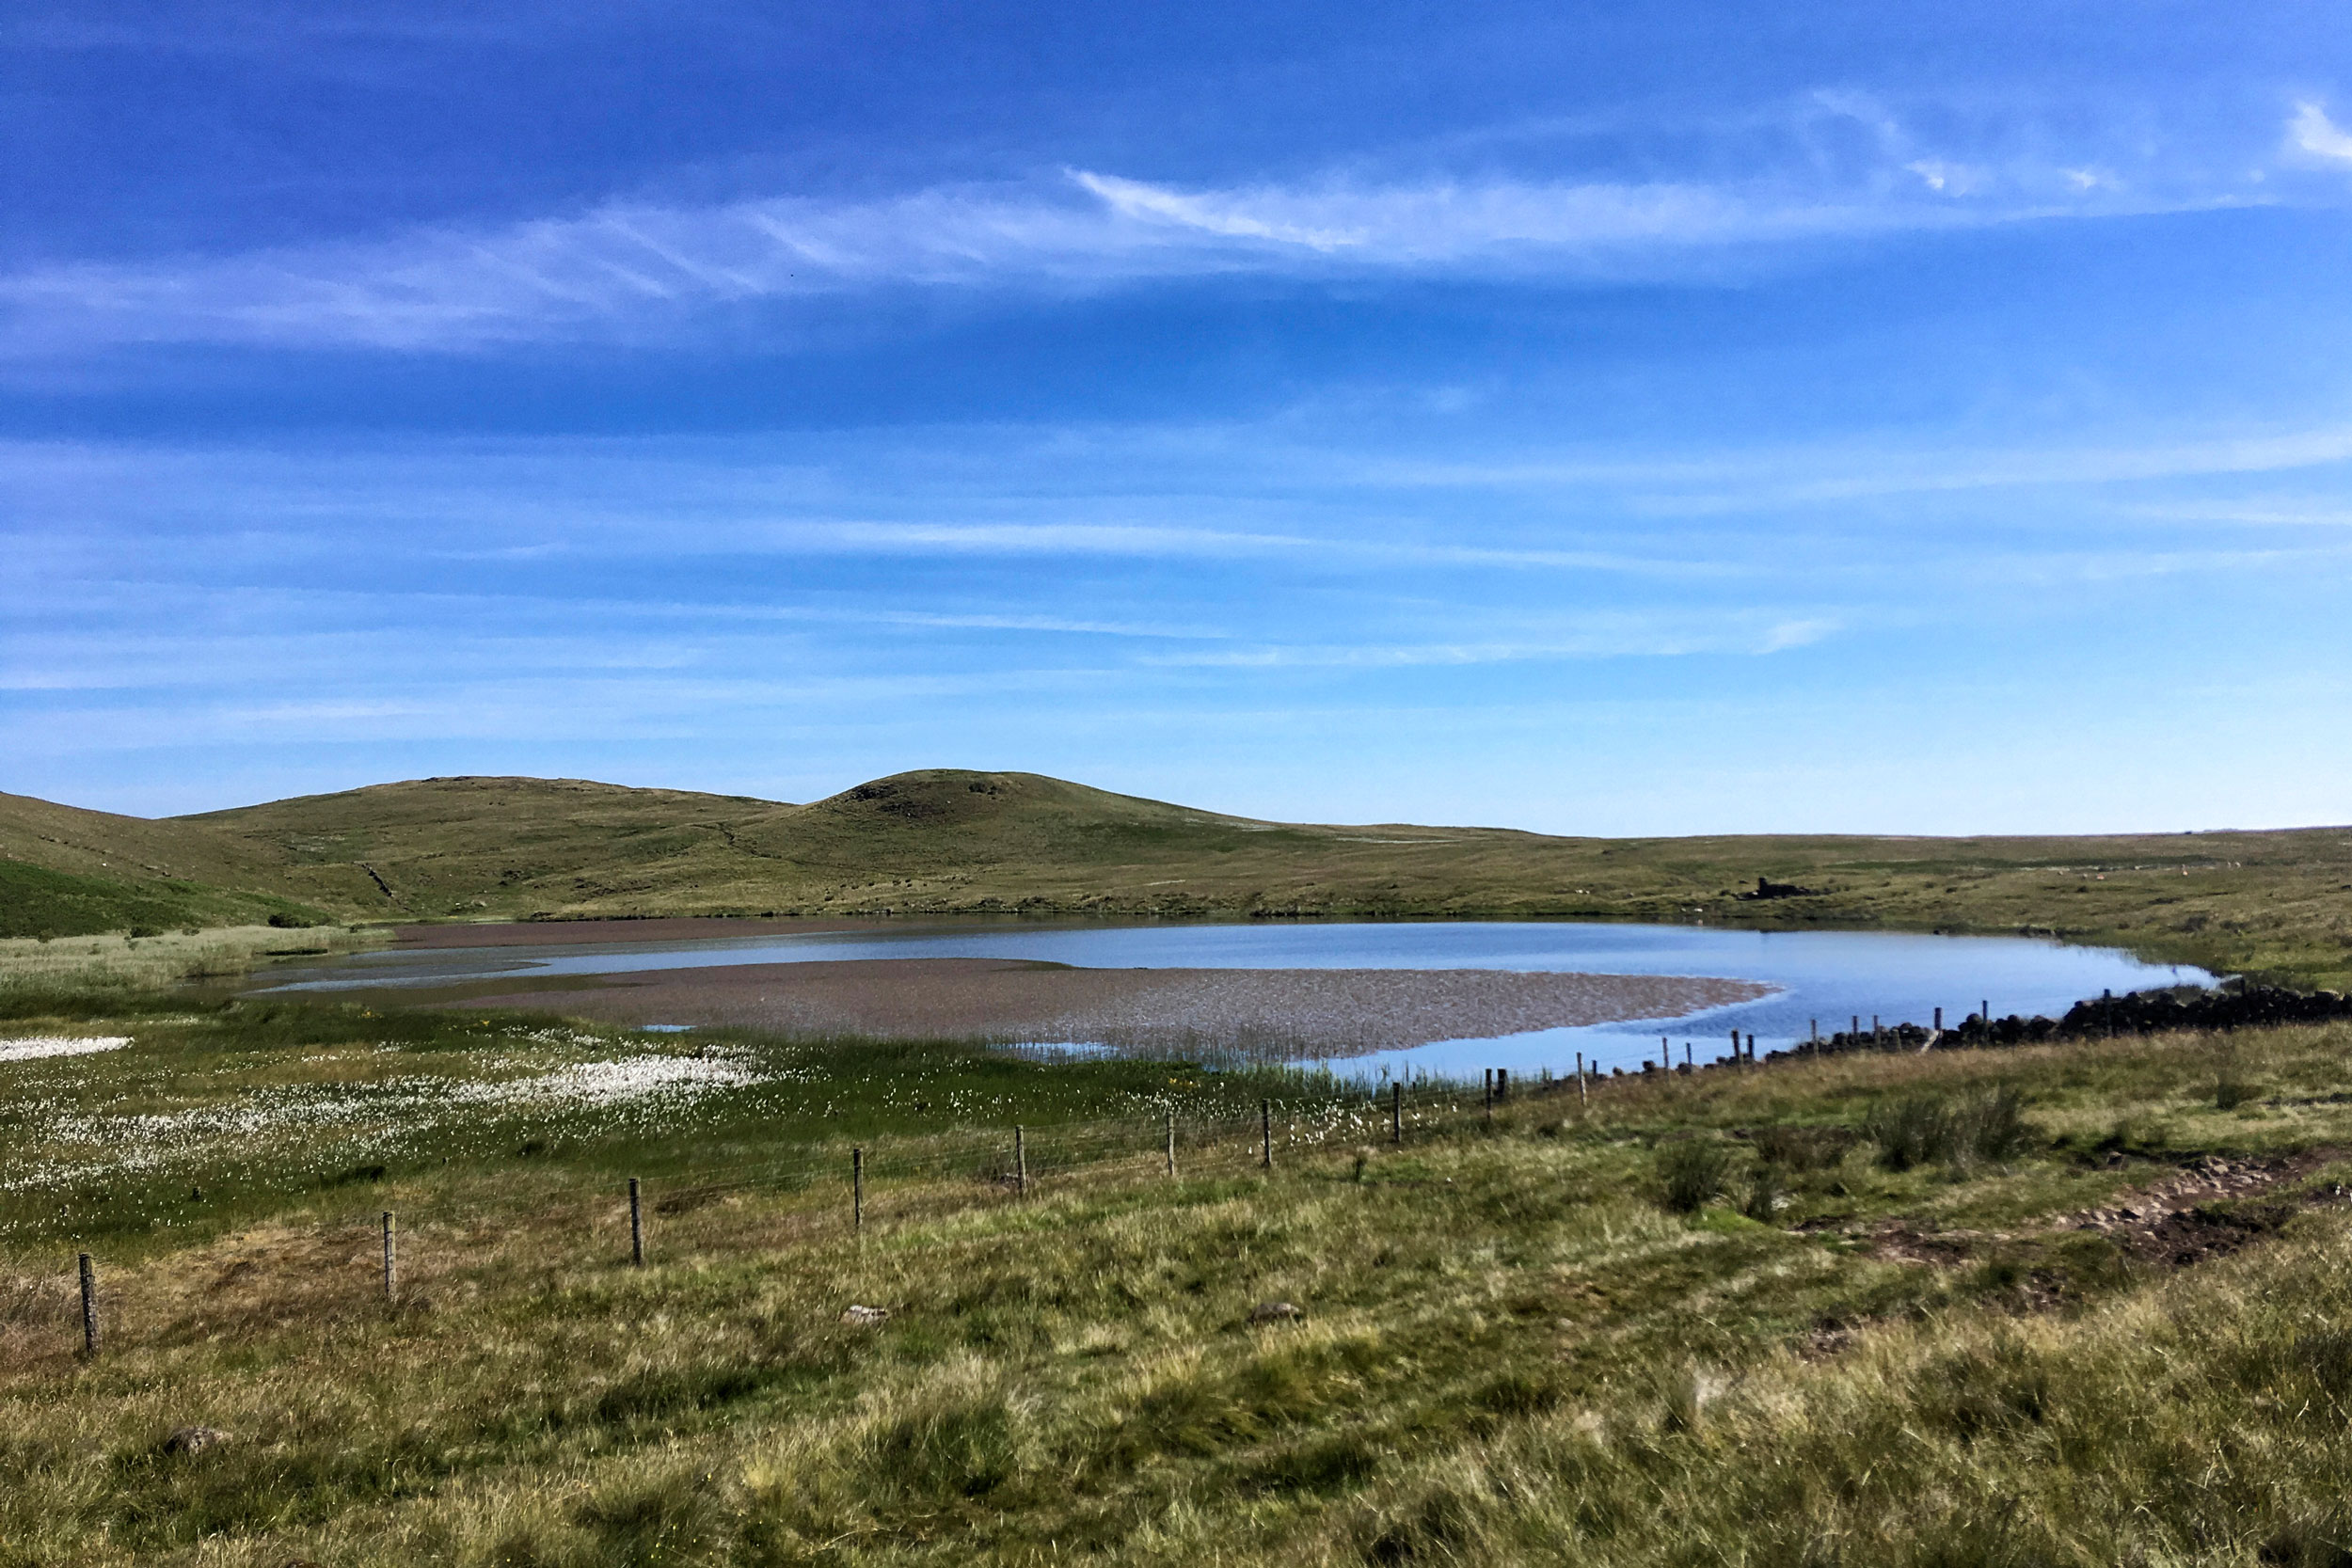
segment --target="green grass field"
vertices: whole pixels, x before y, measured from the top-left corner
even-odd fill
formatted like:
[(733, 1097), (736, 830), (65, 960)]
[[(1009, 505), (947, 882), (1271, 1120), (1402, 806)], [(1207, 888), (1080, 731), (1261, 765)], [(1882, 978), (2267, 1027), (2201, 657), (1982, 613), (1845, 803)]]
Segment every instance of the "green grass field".
[[(153, 823), (0, 796), (0, 938), (291, 920), (364, 921), (714, 914), (940, 915), (970, 912), (1191, 917), (1553, 917), (2046, 934), (2302, 986), (2352, 987), (2352, 829), (2031, 838), (1775, 836), (1613, 840), (1467, 828), (1314, 826), (1248, 821), (1025, 774), (934, 770), (884, 779), (807, 805), (564, 781), (468, 779), (423, 780)], [(1797, 897), (1744, 899), (1760, 877), (1811, 890)]]
[[(533, 1019), (251, 1006), (9, 1024), (7, 1035), (130, 1035), (120, 1050), (0, 1064), (0, 1563), (2340, 1563), (2352, 1546), (2352, 1212), (2341, 1199), (2352, 1133), (2352, 1028), (2329, 1026), (1989, 1052), (1833, 1057), (1574, 1092), (1516, 1095), (1486, 1123), (1472, 1094), (1417, 1094), (1400, 1148), (1378, 1103), (1332, 1082), (1158, 1064), (1010, 1062), (959, 1048), (627, 1035)], [(104, 1342), (80, 1358), (72, 1255), (99, 1255)], [(621, 1183), (645, 1177), (652, 1255), (631, 1268)], [(401, 1214), (397, 1299), (382, 1298), (376, 1214)], [(866, 1149), (866, 1227), (851, 1230), (847, 1155)], [(1256, 1169), (1259, 1100), (1276, 1101), (1277, 1163)], [(1009, 1130), (1025, 1123), (1032, 1187), (1014, 1192)], [(168, 1434), (196, 1425), (228, 1440), (171, 1452)], [(1184, 1132), (1172, 1180), (1160, 1139), (1170, 1109)], [(881, 1325), (844, 1323), (850, 1304), (888, 1307)], [(1275, 1300), (1304, 1316), (1253, 1322)]]

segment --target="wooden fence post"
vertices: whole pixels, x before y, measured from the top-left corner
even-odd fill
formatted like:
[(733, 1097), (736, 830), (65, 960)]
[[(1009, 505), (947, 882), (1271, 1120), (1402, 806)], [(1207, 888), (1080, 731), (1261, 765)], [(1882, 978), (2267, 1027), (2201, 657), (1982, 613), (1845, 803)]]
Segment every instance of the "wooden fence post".
[(386, 1210), (381, 1215), (382, 1253), (382, 1278), (383, 1293), (388, 1301), (394, 1299), (396, 1289), (396, 1227), (393, 1212)]
[(1176, 1174), (1176, 1131), (1174, 1115), (1172, 1109), (1166, 1113), (1166, 1174), (1172, 1179)]
[(1273, 1148), (1271, 1136), (1270, 1100), (1262, 1100), (1261, 1106), (1262, 1134), (1262, 1167), (1270, 1171), (1273, 1167)]
[(1016, 1196), (1025, 1196), (1028, 1188), (1028, 1181), (1025, 1160), (1025, 1128), (1017, 1123), (1014, 1132), (1014, 1146), (1016, 1171)]
[(628, 1202), (632, 1265), (642, 1267), (644, 1260), (640, 1180), (632, 1176), (628, 1180)]
[(1486, 1122), (1491, 1124), (1494, 1102), (1494, 1069), (1489, 1068), (1485, 1069), (1484, 1087), (1484, 1116)]
[(1580, 1051), (1577, 1055), (1577, 1076), (1580, 1100), (1580, 1110), (1589, 1112), (1589, 1101), (1584, 1058)]
[(1402, 1141), (1402, 1082), (1392, 1081), (1391, 1100), (1391, 1144), (1401, 1146)]
[(94, 1358), (100, 1347), (100, 1330), (94, 1261), (90, 1253), (83, 1252), (78, 1255), (78, 1270), (83, 1327), (86, 1355)]
[(862, 1230), (863, 1213), (863, 1147), (852, 1147), (852, 1175), (853, 1231)]

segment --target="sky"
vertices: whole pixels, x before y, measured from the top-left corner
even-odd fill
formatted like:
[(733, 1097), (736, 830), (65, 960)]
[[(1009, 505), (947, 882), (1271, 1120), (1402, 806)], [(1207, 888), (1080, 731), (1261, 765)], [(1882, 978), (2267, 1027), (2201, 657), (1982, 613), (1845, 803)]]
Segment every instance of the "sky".
[(58, 2), (0, 19), (0, 789), (141, 816), (189, 812), (423, 775), (529, 773), (804, 800), (914, 767), (1025, 769), (1256, 817), (1488, 824), (1591, 834), (2176, 831), (2352, 821), (2352, 10), (2312, 3), (1314, 4), (514, 3)]

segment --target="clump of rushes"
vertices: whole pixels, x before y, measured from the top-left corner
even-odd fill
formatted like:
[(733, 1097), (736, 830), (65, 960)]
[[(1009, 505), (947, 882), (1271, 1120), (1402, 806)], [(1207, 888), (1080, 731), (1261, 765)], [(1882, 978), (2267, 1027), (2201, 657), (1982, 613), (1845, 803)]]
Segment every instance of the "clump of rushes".
[(2025, 1097), (2012, 1087), (2003, 1085), (1960, 1099), (1953, 1111), (1955, 1151), (1951, 1157), (1999, 1163), (2016, 1158), (2028, 1148), (2036, 1137), (2036, 1130), (2024, 1118)]
[(1776, 1211), (1784, 1199), (1786, 1189), (1781, 1168), (1769, 1161), (1758, 1164), (1750, 1174), (1741, 1212), (1750, 1219), (1768, 1224), (1772, 1222)]
[(2217, 1067), (2214, 1103), (2217, 1109), (2225, 1111), (2235, 1109), (2258, 1097), (2259, 1087), (2245, 1070), (2241, 1059), (2233, 1050), (2221, 1053)]
[(1707, 1137), (1690, 1137), (1668, 1142), (1658, 1150), (1657, 1166), (1664, 1205), (1671, 1212), (1694, 1213), (1722, 1193), (1730, 1166), (1730, 1151), (1722, 1144)]
[(2035, 1133), (2023, 1116), (2024, 1100), (2015, 1089), (2004, 1086), (1977, 1093), (1956, 1096), (1920, 1095), (1882, 1102), (1866, 1117), (1863, 1134), (1877, 1147), (1880, 1164), (1899, 1173), (1935, 1161), (1963, 1165), (1974, 1161), (1999, 1162), (2014, 1158), (2029, 1146)]
[(1759, 1157), (1768, 1164), (1794, 1172), (1826, 1169), (1840, 1163), (1857, 1139), (1852, 1130), (1839, 1126), (1774, 1125), (1755, 1130), (1751, 1139)]

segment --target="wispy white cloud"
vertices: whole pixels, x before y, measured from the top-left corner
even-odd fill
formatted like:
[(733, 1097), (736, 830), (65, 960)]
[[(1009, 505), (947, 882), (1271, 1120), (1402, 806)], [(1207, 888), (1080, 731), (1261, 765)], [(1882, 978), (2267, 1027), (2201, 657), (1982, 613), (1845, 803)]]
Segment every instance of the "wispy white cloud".
[(1829, 617), (1780, 618), (1754, 610), (1702, 615), (1687, 611), (1589, 611), (1538, 635), (1507, 640), (1260, 643), (1231, 648), (1182, 649), (1138, 658), (1143, 666), (1228, 669), (1378, 669), (1468, 666), (1618, 657), (1675, 657), (1700, 655), (1764, 656), (1819, 642), (1841, 630), (1840, 623)]
[[(843, 202), (785, 197), (695, 206), (614, 202), (582, 214), (487, 227), (432, 227), (379, 242), (326, 244), (222, 256), (52, 265), (0, 277), (0, 351), (61, 354), (105, 344), (192, 342), (460, 352), (538, 340), (667, 338), (712, 314), (880, 288), (1094, 289), (1155, 278), (1235, 273), (1501, 273), (1566, 279), (1671, 268), (1728, 250), (2066, 215), (2089, 216), (2239, 200), (2232, 191), (2137, 188), (2070, 164), (1985, 163), (1921, 150), (1906, 139), (1868, 167), (1774, 169), (1738, 179), (1352, 179), (1184, 188), (1085, 168), (1052, 182), (931, 188), (891, 199)], [(2312, 106), (2310, 123), (2339, 136)]]
[(2336, 126), (2321, 104), (2310, 101), (2298, 104), (2288, 128), (2290, 144), (2303, 152), (2324, 159), (2352, 163), (2352, 135)]
[(2224, 475), (2291, 471), (2352, 462), (2352, 424), (2329, 423), (2308, 428), (2218, 438), (2155, 440), (2131, 446), (2079, 442), (2061, 446), (1924, 450), (1851, 445), (1763, 449), (1638, 466), (1597, 463), (1579, 454), (1486, 463), (1376, 457), (1364, 461), (1363, 483), (1443, 489), (1486, 487), (1538, 491), (1605, 485), (1617, 491), (1630, 507), (1647, 515), (1694, 516), (1818, 505), (1895, 496), (2041, 486), (2096, 485)]

